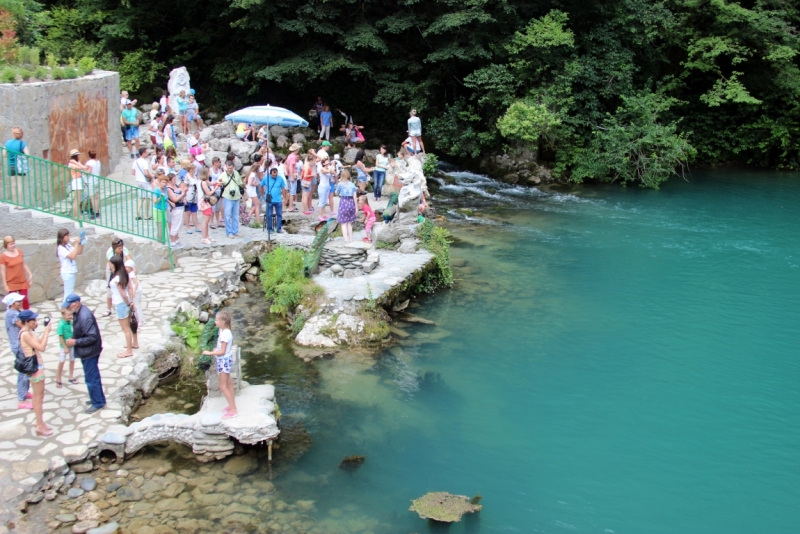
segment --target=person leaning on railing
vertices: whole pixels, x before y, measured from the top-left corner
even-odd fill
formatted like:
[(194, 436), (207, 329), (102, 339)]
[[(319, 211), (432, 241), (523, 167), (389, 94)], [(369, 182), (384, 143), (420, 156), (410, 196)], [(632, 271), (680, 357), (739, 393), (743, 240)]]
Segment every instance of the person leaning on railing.
[[(3, 191), (3, 197), (6, 199), (10, 198), (11, 203), (21, 204), (24, 197), (23, 189), (24, 185), (24, 178), (28, 173), (27, 159), (23, 157), (18, 157), (17, 153), (28, 155), (30, 154), (27, 144), (23, 140), (24, 133), (21, 127), (16, 126), (12, 128), (12, 139), (6, 141), (5, 146), (8, 158), (8, 175), (11, 177), (10, 182), (10, 192), (7, 188), (8, 186), (4, 184)], [(17, 209), (23, 209), (18, 206)]]
[(68, 162), (68, 166), (70, 170), (71, 178), (71, 189), (73, 208), (73, 216), (77, 219), (81, 218), (81, 204), (83, 192), (83, 173), (92, 171), (90, 167), (81, 163), (79, 159), (80, 153), (78, 149), (72, 149), (70, 152), (70, 158)]

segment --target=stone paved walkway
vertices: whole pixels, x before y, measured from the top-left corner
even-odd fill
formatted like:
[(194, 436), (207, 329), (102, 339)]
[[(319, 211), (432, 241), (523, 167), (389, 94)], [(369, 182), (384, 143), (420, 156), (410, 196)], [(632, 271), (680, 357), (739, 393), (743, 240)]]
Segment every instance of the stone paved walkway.
[[(76, 362), (75, 376), (80, 382), (76, 385), (68, 384), (65, 370), (62, 389), (56, 387), (55, 376), (58, 359), (58, 340), (53, 327), (44, 354), (46, 385), (44, 404), (44, 419), (55, 431), (51, 437), (44, 438), (35, 436), (33, 410), (17, 410), (16, 385), (17, 375), (10, 363), (13, 359), (4, 327), (0, 331), (0, 359), (8, 363), (0, 368), (0, 479), (0, 500), (6, 503), (37, 484), (50, 464), (62, 462), (66, 447), (86, 447), (121, 416), (121, 406), (110, 401), (103, 410), (90, 415), (83, 413), (88, 396), (80, 363)], [(139, 354), (155, 343), (163, 343), (164, 330), (169, 328), (166, 319), (181, 301), (194, 301), (208, 292), (208, 284), (235, 275), (236, 259), (229, 256), (221, 259), (184, 258), (174, 272), (166, 271), (140, 277), (143, 294), (142, 304), (145, 310), (146, 325), (139, 328)], [(101, 329), (104, 348), (99, 364), (106, 396), (109, 400), (115, 391), (129, 382), (125, 377), (131, 373), (135, 358), (119, 359), (115, 356), (124, 350), (124, 336), (116, 318), (101, 316), (106, 310), (106, 296), (87, 296), (84, 287), (79, 287), (84, 303), (94, 311)], [(56, 323), (60, 317), (57, 302), (47, 301), (34, 305), (33, 309), (42, 315), (49, 315)]]

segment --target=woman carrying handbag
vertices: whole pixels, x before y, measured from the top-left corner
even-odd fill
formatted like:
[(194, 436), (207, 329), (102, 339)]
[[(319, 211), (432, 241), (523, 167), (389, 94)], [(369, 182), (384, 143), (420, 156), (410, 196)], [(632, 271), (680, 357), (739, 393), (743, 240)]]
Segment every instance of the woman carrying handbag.
[[(19, 319), (22, 324), (22, 328), (20, 332), (20, 349), (27, 361), (19, 362), (24, 366), (31, 366), (23, 371), (28, 374), (33, 393), (32, 403), (36, 421), (35, 431), (38, 436), (46, 437), (53, 434), (53, 430), (44, 423), (43, 416), (43, 403), (45, 383), (43, 358), (42, 354), (46, 349), (51, 328), (49, 317), (44, 319), (45, 327), (42, 336), (37, 337), (34, 332), (38, 325), (38, 314), (30, 310), (25, 310), (19, 314)], [(30, 358), (35, 358), (36, 364), (36, 371), (29, 373), (33, 368)]]

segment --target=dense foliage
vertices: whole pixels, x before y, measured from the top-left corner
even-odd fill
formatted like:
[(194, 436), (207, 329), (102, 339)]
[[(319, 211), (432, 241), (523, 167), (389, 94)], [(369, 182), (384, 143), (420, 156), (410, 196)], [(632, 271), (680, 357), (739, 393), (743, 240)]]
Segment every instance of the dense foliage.
[(163, 2), (152, 0), (0, 0), (0, 6), (17, 18), (16, 39), (65, 61), (69, 58), (94, 57), (102, 67), (119, 69), (125, 87), (147, 101), (156, 87), (163, 87), (170, 68), (187, 65), (201, 105), (214, 105), (222, 111), (253, 102), (285, 105), (303, 113), (319, 93), (334, 106), (354, 114), (368, 137), (397, 145), (402, 138), (409, 107), (419, 110), (430, 148), (450, 157), (470, 158), (516, 146), (533, 147), (562, 176), (624, 180), (655, 186), (696, 156), (696, 162), (732, 162), (778, 167), (797, 167), (800, 136), (800, 69), (797, 3), (786, 0), (615, 0), (600, 2), (566, 0), (220, 0)]

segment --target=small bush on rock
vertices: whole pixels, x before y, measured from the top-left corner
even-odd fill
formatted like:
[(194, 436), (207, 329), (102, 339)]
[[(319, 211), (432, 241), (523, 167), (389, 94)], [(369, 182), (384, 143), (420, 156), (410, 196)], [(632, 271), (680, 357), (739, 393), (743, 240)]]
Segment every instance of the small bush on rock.
[(433, 176), (435, 172), (438, 168), (438, 158), (435, 154), (427, 153), (425, 161), (423, 165), (423, 173), (425, 177), (429, 177)]
[(420, 225), (419, 232), (419, 237), (421, 241), (421, 245), (435, 256), (437, 265), (437, 269), (428, 274), (424, 280), (420, 284), (419, 289), (424, 292), (431, 292), (441, 287), (448, 287), (452, 285), (453, 281), (453, 275), (450, 263), (450, 234), (448, 230), (439, 226), (434, 225), (431, 220), (427, 219)]
[(305, 296), (317, 293), (317, 286), (309, 279), (304, 276), (304, 259), (301, 251), (284, 247), (278, 247), (260, 256), (260, 263), (262, 270), (260, 278), (266, 299), (271, 301), (270, 312), (280, 314), (284, 316), (299, 305)]
[(32, 75), (31, 71), (27, 69), (21, 69), (19, 73), (23, 81), (29, 81)]
[(44, 67), (37, 67), (33, 73), (33, 77), (40, 80), (44, 80), (47, 79), (48, 75), (48, 69)]
[(3, 83), (12, 83), (16, 82), (17, 72), (13, 67), (5, 67), (0, 73), (0, 80)]
[(82, 76), (84, 75), (91, 74), (95, 69), (97, 65), (96, 61), (90, 57), (82, 57), (78, 62), (78, 69)]
[(65, 78), (65, 71), (62, 67), (56, 67), (51, 69), (51, 75), (52, 79), (57, 80), (61, 80)]
[(64, 78), (67, 79), (75, 79), (79, 77), (79, 72), (74, 68), (70, 66), (65, 69), (64, 70)]

